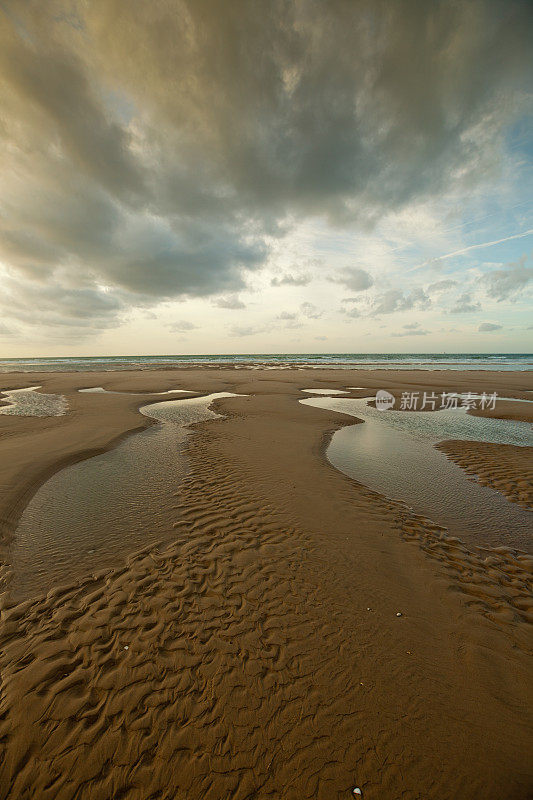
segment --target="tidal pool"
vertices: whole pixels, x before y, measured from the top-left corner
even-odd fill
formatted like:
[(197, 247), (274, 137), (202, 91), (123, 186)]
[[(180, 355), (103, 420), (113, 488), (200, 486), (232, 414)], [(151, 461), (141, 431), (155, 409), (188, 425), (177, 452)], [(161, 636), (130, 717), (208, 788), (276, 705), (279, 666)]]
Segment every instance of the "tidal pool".
[(116, 394), (122, 394), (141, 395), (145, 394), (150, 395), (167, 395), (181, 393), (195, 394), (195, 392), (190, 392), (189, 390), (177, 389), (173, 389), (161, 392), (150, 392), (146, 391), (140, 392), (130, 392), (111, 390), (107, 390), (102, 387), (90, 387), (77, 390), (82, 393), (93, 393)]
[(390, 498), (404, 501), (417, 513), (448, 529), (450, 533), (475, 546), (506, 546), (533, 552), (533, 513), (509, 501), (499, 491), (482, 486), (432, 445), (452, 439), (490, 442), (533, 447), (533, 427), (527, 423), (477, 417), (467, 414), (465, 410), (424, 412), (379, 411), (367, 403), (374, 398), (320, 398), (300, 399), (303, 404), (347, 414), (362, 419), (363, 423), (343, 428), (335, 433), (327, 450), (327, 458), (334, 467), (368, 487)]
[(160, 423), (129, 437), (112, 450), (60, 470), (41, 486), (22, 514), (7, 554), (12, 573), (9, 589), (15, 597), (29, 597), (103, 568), (116, 566), (122, 557), (151, 544), (170, 541), (173, 537), (174, 507), (178, 502), (180, 484), (187, 471), (187, 461), (184, 452), (187, 438), (191, 433), (190, 424), (222, 417), (210, 409), (212, 402), (223, 397), (236, 396), (226, 391), (197, 398), (164, 401), (142, 407), (139, 411)]
[(33, 387), (1, 391), (0, 394), (8, 401), (9, 405), (0, 405), (0, 414), (6, 415), (47, 417), (52, 416), (60, 416), (66, 413), (68, 409), (68, 405), (65, 397), (57, 394), (46, 394), (38, 391), (40, 386)]
[(317, 389), (302, 389), (303, 392), (311, 394), (322, 395), (326, 395), (330, 396), (348, 394), (347, 390), (330, 389), (322, 388)]

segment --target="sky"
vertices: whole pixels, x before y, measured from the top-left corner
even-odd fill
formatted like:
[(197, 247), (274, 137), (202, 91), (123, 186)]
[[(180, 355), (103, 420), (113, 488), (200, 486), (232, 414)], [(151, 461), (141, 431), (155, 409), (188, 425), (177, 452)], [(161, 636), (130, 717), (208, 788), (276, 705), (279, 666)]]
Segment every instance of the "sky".
[(0, 357), (66, 355), (336, 352), (533, 352), (533, 101), (533, 5), (513, 0), (426, 0), (149, 0), (0, 0)]

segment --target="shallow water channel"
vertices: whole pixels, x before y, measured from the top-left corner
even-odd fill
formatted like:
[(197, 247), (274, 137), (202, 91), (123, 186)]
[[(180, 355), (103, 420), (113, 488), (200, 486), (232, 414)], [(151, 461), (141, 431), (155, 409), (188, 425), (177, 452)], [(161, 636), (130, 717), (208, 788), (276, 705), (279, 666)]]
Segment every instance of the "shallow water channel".
[(300, 400), (303, 404), (352, 415), (365, 422), (340, 429), (334, 434), (327, 450), (327, 458), (335, 468), (372, 489), (390, 498), (404, 501), (417, 513), (427, 517), (470, 545), (485, 546), (506, 546), (533, 552), (533, 513), (508, 500), (499, 491), (482, 486), (432, 445), (449, 439), (481, 441), (526, 446), (533, 446), (533, 427), (527, 423), (478, 417), (467, 414), (465, 410), (425, 412), (380, 411), (367, 403), (374, 398), (319, 397)]
[(0, 414), (16, 416), (30, 416), (39, 417), (60, 416), (66, 413), (68, 406), (65, 396), (55, 394), (46, 394), (39, 391), (39, 386), (25, 388), (0, 391), (0, 398), (3, 402), (0, 406)]
[(116, 566), (122, 557), (151, 544), (170, 541), (173, 537), (173, 507), (177, 505), (180, 483), (187, 470), (185, 444), (192, 424), (221, 417), (210, 409), (212, 402), (220, 398), (234, 395), (225, 391), (197, 398), (173, 399), (144, 406), (139, 411), (160, 422), (129, 437), (112, 450), (60, 470), (42, 485), (23, 512), (7, 554), (13, 572), (9, 587), (14, 597), (29, 597), (47, 590), (54, 586), (108, 567)]

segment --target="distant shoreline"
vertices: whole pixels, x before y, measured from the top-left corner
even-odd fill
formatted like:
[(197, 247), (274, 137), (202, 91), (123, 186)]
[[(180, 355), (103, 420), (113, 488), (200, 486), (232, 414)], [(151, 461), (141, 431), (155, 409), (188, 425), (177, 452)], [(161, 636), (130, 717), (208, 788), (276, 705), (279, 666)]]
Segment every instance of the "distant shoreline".
[(307, 368), (372, 369), (464, 370), (503, 371), (527, 371), (533, 369), (533, 354), (502, 353), (426, 354), (363, 353), (289, 354), (273, 354), (153, 355), (77, 357), (49, 357), (0, 359), (0, 373), (13, 372), (72, 372), (102, 370), (144, 369), (154, 367), (220, 367), (257, 369), (261, 368), (280, 369)]

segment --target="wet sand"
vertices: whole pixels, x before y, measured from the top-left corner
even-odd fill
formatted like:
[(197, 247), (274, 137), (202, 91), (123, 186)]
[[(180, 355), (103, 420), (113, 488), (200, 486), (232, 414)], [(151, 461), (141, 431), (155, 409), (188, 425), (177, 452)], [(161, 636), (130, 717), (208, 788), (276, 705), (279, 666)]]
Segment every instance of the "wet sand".
[(496, 445), (484, 442), (447, 441), (438, 446), (448, 457), (464, 469), (467, 474), (475, 476), (482, 485), (490, 486), (503, 494), (510, 500), (519, 504), (528, 510), (533, 510), (533, 458), (530, 448), (523, 448), (510, 445)]
[(219, 417), (209, 407), (224, 392), (205, 396), (150, 404), (140, 407), (140, 412), (158, 423), (128, 437), (111, 450), (59, 470), (41, 486), (25, 508), (5, 552), (10, 571), (9, 588), (12, 597), (23, 600), (70, 580), (74, 563), (76, 573), (83, 576), (103, 568), (115, 567), (125, 555), (153, 545), (174, 541), (173, 513), (188, 466), (186, 447), (195, 423)]
[[(226, 391), (247, 395), (218, 400), (215, 409), (226, 416), (200, 424), (186, 446), (189, 470), (164, 523), (173, 531), (173, 542), (129, 556), (126, 548), (117, 566), (86, 575), (73, 564), (71, 580), (44, 595), (30, 592), (22, 604), (9, 598), (9, 580), (1, 600), (0, 798), (173, 798), (290, 798), (349, 798), (357, 785), (365, 798), (527, 798), (533, 789), (531, 694), (532, 559), (497, 547), (475, 552), (402, 504), (382, 497), (333, 469), (324, 455), (331, 433), (354, 419), (299, 404), (303, 388), (363, 386), (351, 395), (364, 397), (370, 389), (493, 392), (526, 400), (533, 383), (528, 373), (373, 372), (330, 370), (253, 371), (182, 369), (108, 373), (14, 374), (1, 376), (2, 389), (36, 385), (67, 397), (69, 413), (57, 418), (0, 417), (0, 514), (5, 538), (16, 536), (16, 524), (31, 495), (59, 468), (113, 448), (124, 437), (153, 423), (136, 409), (163, 397), (77, 392), (95, 385), (116, 391), (153, 393), (179, 388), (203, 393)], [(469, 444), (467, 467), (497, 482), (503, 445), (482, 452)], [(495, 415), (531, 422), (532, 404), (508, 402)], [(521, 467), (508, 450), (504, 459), (513, 466), (516, 486)]]

